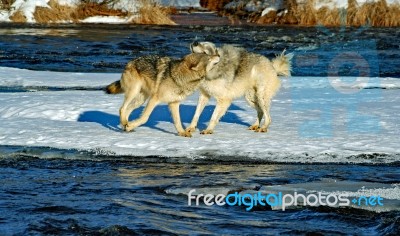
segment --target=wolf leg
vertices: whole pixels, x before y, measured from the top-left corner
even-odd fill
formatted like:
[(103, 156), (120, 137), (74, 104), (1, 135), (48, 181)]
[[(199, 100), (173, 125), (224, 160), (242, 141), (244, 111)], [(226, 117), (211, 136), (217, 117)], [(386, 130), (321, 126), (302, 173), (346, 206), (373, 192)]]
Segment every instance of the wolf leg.
[(129, 112), (128, 112), (130, 104), (135, 102), (134, 100), (137, 96), (139, 94), (140, 90), (141, 87), (139, 83), (137, 83), (131, 88), (127, 91), (125, 93), (125, 98), (123, 104), (120, 109), (119, 114), (120, 112), (120, 122), (124, 130), (125, 128), (126, 130), (126, 125), (128, 124), (128, 120), (130, 113), (132, 110)]
[(141, 106), (146, 100), (148, 96), (141, 92), (136, 96), (128, 106), (126, 110), (127, 119), (129, 120), (129, 117), (133, 110), (134, 110)]
[(201, 92), (199, 97), (198, 102), (194, 116), (192, 119), (191, 124), (186, 129), (187, 132), (194, 132), (197, 126), (198, 121), (201, 114), (204, 109), (210, 98), (209, 96)]
[(257, 116), (256, 120), (253, 125), (252, 125), (247, 129), (252, 130), (256, 130), (258, 129), (264, 113), (263, 112), (258, 103), (256, 95), (256, 91), (252, 89), (253, 90), (249, 91), (245, 94), (245, 98), (249, 105), (254, 108), (257, 112)]
[(265, 116), (265, 120), (262, 126), (254, 130), (257, 132), (267, 132), (269, 126), (272, 121), (271, 118), (270, 113), (270, 109), (272, 97), (269, 93), (261, 98), (260, 99), (259, 103), (262, 110), (262, 112)]
[(147, 122), (152, 112), (157, 105), (158, 105), (159, 101), (157, 98), (153, 97), (151, 97), (146, 106), (143, 112), (139, 118), (133, 121), (128, 123), (126, 126), (126, 131), (130, 131), (139, 126)]
[(171, 112), (174, 124), (179, 136), (187, 137), (191, 137), (191, 136), (190, 132), (186, 131), (183, 129), (180, 117), (179, 106), (180, 105), (179, 102), (171, 102), (173, 103), (169, 103), (169, 108)]
[(206, 130), (201, 131), (201, 134), (212, 134), (215, 127), (218, 123), (221, 117), (225, 114), (231, 103), (231, 100), (217, 100), (217, 104), (212, 115), (210, 122)]
[(277, 72), (272, 68), (272, 64), (266, 59), (263, 58), (252, 70), (252, 75), (257, 82), (257, 89), (256, 93), (257, 99), (258, 104), (265, 116), (265, 120), (262, 126), (255, 130), (257, 132), (266, 132), (271, 122), (270, 109), (272, 98), (276, 94), (280, 87), (280, 81), (277, 75)]
[(263, 117), (264, 112), (261, 110), (262, 109), (258, 107), (256, 108), (257, 112), (257, 118), (253, 125), (252, 125), (247, 129), (252, 130), (258, 130), (260, 126), (261, 121)]

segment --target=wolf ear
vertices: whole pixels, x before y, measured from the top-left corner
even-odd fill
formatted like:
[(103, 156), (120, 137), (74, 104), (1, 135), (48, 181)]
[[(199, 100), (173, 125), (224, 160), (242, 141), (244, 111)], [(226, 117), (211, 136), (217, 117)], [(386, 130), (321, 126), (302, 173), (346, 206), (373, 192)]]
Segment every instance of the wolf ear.
[(220, 59), (220, 57), (221, 56), (218, 55), (210, 57), (210, 60), (209, 58), (208, 63), (206, 67), (206, 72), (209, 72), (214, 66), (215, 65), (218, 63), (219, 63)]
[(201, 70), (202, 66), (201, 64), (203, 63), (200, 61), (196, 64), (193, 64), (188, 67), (192, 70), (197, 71)]
[(192, 59), (191, 60), (187, 60), (187, 64), (190, 70), (196, 71), (200, 71), (205, 68), (207, 62), (208, 65), (206, 58), (209, 57), (203, 54), (190, 54), (194, 56), (190, 58)]
[(204, 47), (204, 51), (206, 54), (211, 56), (218, 55), (218, 52), (216, 47), (215, 44), (211, 43), (207, 43), (209, 44), (205, 44)]

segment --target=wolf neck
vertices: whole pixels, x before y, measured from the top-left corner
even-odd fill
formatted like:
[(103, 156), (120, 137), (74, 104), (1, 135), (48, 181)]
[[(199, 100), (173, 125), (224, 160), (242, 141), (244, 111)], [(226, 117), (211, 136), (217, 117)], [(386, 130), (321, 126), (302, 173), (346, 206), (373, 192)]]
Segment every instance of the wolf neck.
[(177, 66), (171, 68), (171, 77), (174, 81), (174, 82), (180, 86), (194, 86), (198, 85), (205, 76), (204, 73), (192, 70), (191, 69), (187, 67), (187, 65), (181, 62), (182, 63), (177, 64)]
[(235, 47), (231, 45), (225, 45), (221, 48), (218, 48), (218, 52), (220, 57), (219, 63), (214, 66), (207, 74), (206, 79), (207, 81), (216, 80), (220, 79), (225, 78), (231, 81), (234, 79), (236, 73), (238, 72), (239, 64), (242, 59), (244, 55), (245, 50), (243, 48)]

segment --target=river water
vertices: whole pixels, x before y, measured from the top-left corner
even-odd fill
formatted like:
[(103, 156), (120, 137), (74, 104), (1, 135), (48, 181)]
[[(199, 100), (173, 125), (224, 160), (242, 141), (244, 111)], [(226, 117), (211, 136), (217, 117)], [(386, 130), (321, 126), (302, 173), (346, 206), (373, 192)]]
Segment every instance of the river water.
[[(188, 206), (187, 190), (195, 188), (199, 191), (224, 192), (258, 191), (270, 186), (297, 186), (304, 189), (313, 184), (325, 188), (330, 181), (338, 181), (337, 190), (349, 189), (349, 185), (376, 187), (398, 186), (400, 179), (399, 163), (381, 164), (300, 164), (292, 163), (284, 164), (261, 162), (232, 158), (228, 160), (208, 158), (197, 160), (157, 157), (118, 157), (75, 150), (61, 150), (45, 147), (0, 146), (0, 235), (50, 234), (55, 235), (139, 235), (161, 234), (165, 235), (186, 234), (282, 234), (287, 235), (314, 234), (398, 235), (400, 231), (400, 205), (398, 200), (391, 202), (391, 207), (384, 211), (380, 211), (347, 207), (341, 208), (318, 206), (300, 207), (283, 211), (260, 207), (248, 211), (242, 206)], [(195, 40), (242, 45), (249, 50), (271, 57), (285, 49), (295, 54), (293, 76), (361, 76), (400, 77), (400, 51), (399, 44), (400, 28), (378, 28), (347, 29), (318, 27), (234, 26), (139, 26), (117, 25), (77, 25), (35, 26), (2, 24), (0, 28), (0, 66), (37, 70), (95, 72), (121, 72), (127, 62), (133, 58), (149, 54), (161, 54), (178, 57), (188, 53), (188, 44)], [(348, 61), (337, 64), (338, 59), (348, 58)]]
[[(400, 28), (337, 28), (311, 27), (241, 26), (169, 26), (105, 25), (88, 26), (84, 25), (72, 25), (42, 27), (21, 25), (0, 25), (0, 57), (2, 66), (39, 70), (101, 72), (120, 72), (128, 61), (136, 57), (149, 54), (161, 54), (176, 57), (180, 57), (188, 53), (188, 45), (195, 40), (202, 41), (210, 41), (220, 45), (225, 43), (241, 45), (250, 51), (259, 53), (271, 58), (285, 49), (290, 52), (294, 52), (293, 76), (323, 76), (337, 74), (341, 76), (365, 76), (400, 77), (400, 46), (398, 40), (400, 36)], [(335, 64), (338, 58), (349, 58), (348, 63)], [(339, 67), (336, 71), (328, 70), (333, 67)]]

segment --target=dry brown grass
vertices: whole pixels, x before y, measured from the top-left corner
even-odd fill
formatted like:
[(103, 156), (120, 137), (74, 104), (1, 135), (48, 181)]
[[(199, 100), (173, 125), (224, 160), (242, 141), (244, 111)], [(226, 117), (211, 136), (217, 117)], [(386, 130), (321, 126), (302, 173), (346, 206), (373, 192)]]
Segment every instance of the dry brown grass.
[(330, 9), (327, 7), (323, 7), (315, 11), (316, 24), (322, 24), (326, 26), (333, 26), (346, 25), (346, 22), (344, 22), (345, 19), (343, 15), (343, 10), (338, 8)]
[(342, 25), (351, 26), (357, 26), (357, 27), (365, 25), (391, 27), (400, 26), (400, 5), (388, 5), (385, 0), (381, 0), (377, 2), (366, 3), (360, 6), (359, 7), (355, 0), (348, 0), (348, 9), (340, 9), (336, 8), (330, 9), (327, 7), (323, 7), (317, 10), (314, 7), (314, 0), (309, 0), (303, 5), (295, 5), (290, 9), (294, 14), (298, 20), (298, 24), (308, 26), (318, 24), (329, 26), (338, 26)]
[(125, 17), (129, 14), (126, 12), (124, 12), (120, 10), (117, 10), (109, 8), (106, 2), (101, 3), (89, 2), (84, 2), (78, 6), (77, 14), (80, 20), (88, 17), (97, 16), (116, 16)]
[(136, 24), (147, 24), (168, 25), (177, 25), (174, 21), (173, 22), (169, 16), (169, 15), (174, 12), (174, 8), (163, 7), (150, 0), (141, 0), (142, 5), (139, 10), (139, 17), (133, 19), (132, 22)]
[[(109, 3), (113, 2), (113, 0), (109, 0), (101, 2), (95, 2), (88, 0), (83, 1), (79, 6), (75, 7), (61, 5), (55, 0), (50, 0), (48, 4), (51, 8), (45, 7), (37, 7), (34, 13), (35, 22), (42, 23), (77, 22), (88, 17), (97, 16), (112, 16), (127, 17), (132, 13), (125, 12), (121, 10), (117, 10), (109, 8)], [(135, 17), (131, 22), (135, 24), (152, 24), (175, 25), (168, 15), (176, 13), (177, 9), (169, 7), (163, 7), (150, 0), (138, 0), (142, 3), (142, 7), (139, 10), (139, 17)], [(14, 22), (26, 22), (26, 18), (22, 12), (18, 11), (9, 18)]]
[(26, 23), (27, 20), (23, 13), (20, 11), (15, 12), (11, 17), (10, 15), (10, 20), (17, 23)]
[(304, 25), (315, 25), (317, 22), (314, 6), (315, 5), (315, 1), (313, 0), (309, 0), (303, 5), (297, 5), (291, 6), (295, 8), (294, 9), (290, 9), (298, 20), (299, 24)]
[(367, 3), (360, 7), (356, 12), (354, 18), (354, 23), (361, 25), (369, 24), (373, 26), (382, 26), (387, 27), (400, 26), (400, 7), (398, 4), (394, 5), (388, 5), (385, 0), (380, 1), (375, 3)]
[(208, 9), (212, 11), (218, 11), (223, 10), (223, 7), (228, 3), (233, 1), (231, 0), (200, 0), (200, 5), (203, 7)]
[(45, 7), (37, 7), (34, 13), (34, 17), (37, 23), (55, 23), (63, 21), (69, 21), (76, 22), (79, 18), (76, 7), (74, 7), (63, 5), (58, 4), (58, 2), (54, 0), (50, 0), (48, 4), (51, 8)]
[(0, 0), (0, 9), (9, 10), (11, 9), (11, 5), (13, 4), (15, 0)]

